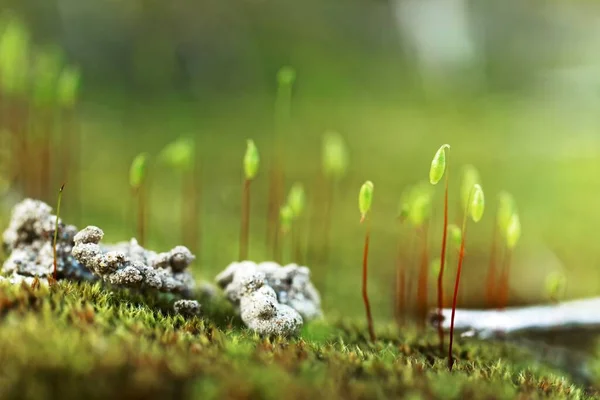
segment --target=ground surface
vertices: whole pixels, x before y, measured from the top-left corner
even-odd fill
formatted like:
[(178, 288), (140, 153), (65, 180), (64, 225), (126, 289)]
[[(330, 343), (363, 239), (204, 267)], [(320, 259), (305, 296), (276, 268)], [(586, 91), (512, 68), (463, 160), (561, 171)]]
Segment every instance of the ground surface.
[(122, 291), (110, 292), (97, 285), (61, 282), (50, 288), (16, 287), (4, 284), (0, 286), (0, 397), (4, 399), (70, 398), (161, 398), (264, 398), (268, 399), (363, 398), (494, 398), (589, 398), (594, 390), (575, 383), (563, 372), (551, 369), (517, 348), (495, 343), (459, 343), (455, 350), (460, 359), (452, 373), (447, 372), (446, 359), (439, 357), (434, 333), (417, 334), (413, 327), (398, 332), (394, 327), (378, 326), (379, 339), (376, 344), (366, 343), (364, 325), (341, 321), (334, 323), (317, 322), (306, 326), (300, 338), (289, 340), (278, 338), (260, 338), (243, 328), (238, 319), (230, 316), (231, 308), (220, 300), (206, 304), (205, 317), (186, 320), (170, 313), (170, 298), (137, 295)]

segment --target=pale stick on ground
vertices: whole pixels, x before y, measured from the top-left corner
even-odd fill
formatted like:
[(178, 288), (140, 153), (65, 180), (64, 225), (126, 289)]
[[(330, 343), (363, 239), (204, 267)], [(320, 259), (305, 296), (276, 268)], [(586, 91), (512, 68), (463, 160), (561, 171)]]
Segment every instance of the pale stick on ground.
[[(463, 332), (463, 336), (476, 336), (482, 338), (504, 337), (521, 333), (536, 331), (563, 330), (578, 328), (600, 329), (600, 297), (570, 301), (554, 304), (507, 308), (503, 310), (478, 310), (456, 309), (454, 329)], [(442, 318), (441, 325), (444, 330), (449, 331), (450, 325), (451, 309), (442, 309)], [(437, 327), (437, 310), (431, 313), (432, 323)]]

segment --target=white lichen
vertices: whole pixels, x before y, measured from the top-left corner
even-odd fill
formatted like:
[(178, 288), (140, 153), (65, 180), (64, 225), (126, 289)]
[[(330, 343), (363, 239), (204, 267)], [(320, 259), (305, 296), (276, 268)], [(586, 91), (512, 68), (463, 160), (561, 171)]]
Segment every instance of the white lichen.
[(310, 279), (310, 271), (307, 267), (294, 264), (282, 266), (274, 262), (255, 263), (250, 261), (232, 263), (216, 277), (217, 284), (224, 289), (226, 297), (235, 305), (240, 305), (241, 295), (245, 290), (245, 283), (248, 276), (260, 272), (264, 277), (264, 284), (272, 289), (279, 303), (290, 307), (297, 311), (306, 321), (321, 317), (322, 313), (320, 296)]
[(95, 275), (104, 281), (116, 286), (135, 288), (149, 288), (160, 291), (177, 293), (186, 296), (190, 295), (195, 285), (194, 279), (186, 269), (196, 257), (184, 246), (178, 246), (166, 253), (158, 253), (145, 249), (134, 239), (130, 241), (102, 247), (100, 243), (103, 237), (103, 232), (100, 228), (93, 226), (88, 226), (75, 235), (72, 253), (75, 258)]
[(300, 314), (291, 307), (278, 302), (276, 294), (272, 287), (265, 284), (265, 274), (257, 271), (250, 273), (245, 273), (239, 281), (239, 300), (240, 314), (241, 318), (247, 327), (261, 335), (293, 336), (297, 334), (302, 326), (303, 320)]
[[(8, 227), (3, 234), (3, 244), (9, 256), (2, 266), (2, 271), (12, 283), (31, 282), (37, 277), (42, 285), (47, 283), (47, 278), (53, 275), (54, 268), (53, 239), (56, 222), (56, 216), (51, 214), (52, 208), (41, 200), (25, 199), (14, 206)], [(93, 280), (94, 278), (90, 271), (73, 258), (71, 253), (77, 228), (71, 225), (65, 225), (60, 218), (58, 222), (57, 251), (57, 279)]]

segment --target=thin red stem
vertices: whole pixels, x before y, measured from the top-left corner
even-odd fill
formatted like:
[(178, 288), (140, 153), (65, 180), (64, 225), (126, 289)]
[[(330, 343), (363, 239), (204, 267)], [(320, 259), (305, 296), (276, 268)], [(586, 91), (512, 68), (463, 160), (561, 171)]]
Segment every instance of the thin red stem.
[(423, 325), (425, 322), (427, 311), (427, 299), (428, 275), (428, 221), (424, 221), (422, 228), (422, 244), (421, 261), (419, 271), (417, 296), (418, 318), (418, 323)]
[[(448, 172), (446, 171), (444, 203), (444, 222), (442, 240), (442, 244), (440, 262), (440, 267), (437, 281), (438, 289), (438, 315), (440, 322), (441, 320), (443, 305), (443, 281), (446, 252), (447, 237), (448, 215), (448, 189), (449, 183), (448, 176)], [(444, 335), (441, 323), (438, 323), (438, 333), (440, 344), (440, 352), (443, 352), (444, 346)]]
[(370, 238), (370, 223), (367, 218), (367, 224), (365, 238), (363, 257), (362, 272), (362, 296), (366, 311), (367, 320), (370, 339), (372, 342), (376, 341), (376, 337), (373, 325), (373, 322), (370, 305), (368, 297), (367, 286), (368, 282), (367, 277), (368, 279), (368, 257)]
[(467, 217), (471, 200), (472, 190), (471, 192), (463, 216), (461, 245), (459, 253), (458, 263), (455, 283), (453, 297), (451, 320), (450, 333), (448, 356), (448, 364), (449, 370), (452, 370), (454, 360), (452, 354), (454, 331), (454, 326), (455, 314), (457, 303), (458, 294), (462, 265), (464, 258), (466, 237)]
[(250, 190), (251, 180), (245, 179), (243, 184), (242, 201), (242, 210), (241, 227), (240, 238), (239, 257), (239, 261), (247, 260), (248, 254), (249, 226), (250, 200)]

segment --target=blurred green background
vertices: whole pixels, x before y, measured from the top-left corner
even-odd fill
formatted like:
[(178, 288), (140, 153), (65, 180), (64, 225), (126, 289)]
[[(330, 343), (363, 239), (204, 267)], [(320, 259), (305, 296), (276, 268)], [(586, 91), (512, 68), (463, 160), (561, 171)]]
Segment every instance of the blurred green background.
[[(471, 163), (479, 169), (488, 204), (482, 223), (469, 225), (462, 306), (481, 306), (498, 191), (511, 191), (518, 203), (523, 230), (511, 274), (511, 303), (544, 301), (544, 280), (549, 273), (562, 270), (568, 278), (567, 298), (600, 294), (600, 254), (597, 249), (597, 228), (600, 224), (600, 52), (600, 6), (595, 2), (548, 2), (440, 0), (323, 0), (319, 1), (257, 0), (160, 1), (156, 0), (4, 0), (1, 8), (15, 12), (26, 22), (37, 45), (59, 44), (69, 61), (81, 68), (83, 78), (76, 119), (81, 137), (81, 216), (74, 212), (67, 184), (63, 212), (66, 221), (101, 226), (108, 241), (125, 240), (135, 234), (127, 170), (133, 157), (144, 150), (155, 156), (166, 144), (183, 135), (194, 136), (202, 162), (201, 249), (194, 271), (199, 279), (210, 279), (237, 257), (241, 204), (242, 160), (247, 138), (254, 138), (264, 163), (253, 187), (250, 257), (259, 260), (271, 258), (265, 242), (269, 163), (273, 148), (276, 73), (281, 66), (292, 65), (298, 73), (293, 93), (291, 129), (285, 135), (285, 192), (296, 182), (303, 182), (310, 200), (321, 168), (321, 140), (326, 129), (338, 130), (347, 141), (350, 157), (349, 171), (337, 188), (333, 212), (330, 258), (326, 265), (311, 265), (328, 313), (361, 317), (360, 274), (364, 227), (359, 224), (357, 197), (360, 186), (367, 178), (375, 183), (369, 282), (375, 316), (391, 319), (394, 284), (394, 259), (399, 235), (410, 241), (409, 228), (399, 229), (395, 216), (402, 191), (409, 185), (428, 178), (430, 161), (441, 143), (452, 145), (448, 154), (452, 221), (461, 218), (457, 209), (460, 166)], [(159, 251), (180, 243), (179, 180), (173, 172), (157, 169), (152, 173), (148, 244)], [(430, 258), (438, 258), (441, 234), (442, 186), (436, 188), (430, 243)], [(20, 195), (14, 192), (4, 197), (5, 211)], [(454, 270), (455, 256), (451, 254), (448, 262)]]

